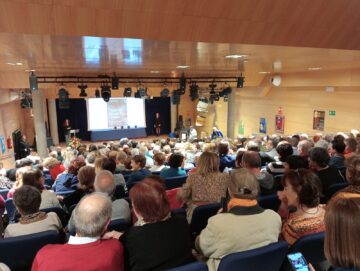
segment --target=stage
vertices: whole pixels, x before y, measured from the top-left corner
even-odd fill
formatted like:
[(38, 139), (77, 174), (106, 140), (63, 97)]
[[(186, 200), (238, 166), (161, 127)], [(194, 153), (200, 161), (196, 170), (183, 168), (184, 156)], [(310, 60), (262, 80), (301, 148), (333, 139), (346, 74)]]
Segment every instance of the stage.
[(146, 138), (147, 136), (146, 131), (146, 127), (142, 127), (140, 128), (116, 129), (112, 129), (96, 130), (90, 131), (91, 135), (91, 141), (93, 142), (98, 141), (102, 141), (119, 140), (122, 138), (130, 138), (128, 139), (135, 138)]

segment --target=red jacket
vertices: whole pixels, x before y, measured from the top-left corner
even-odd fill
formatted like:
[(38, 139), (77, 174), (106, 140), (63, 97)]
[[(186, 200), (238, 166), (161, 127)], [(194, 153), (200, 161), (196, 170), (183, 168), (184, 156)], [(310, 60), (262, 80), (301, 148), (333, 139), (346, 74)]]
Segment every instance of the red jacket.
[(124, 253), (122, 244), (117, 240), (112, 239), (108, 240), (100, 240), (91, 243), (78, 245), (63, 244), (47, 245), (38, 252), (32, 266), (32, 271), (58, 271), (71, 270), (92, 271), (96, 270), (117, 271), (124, 271)]

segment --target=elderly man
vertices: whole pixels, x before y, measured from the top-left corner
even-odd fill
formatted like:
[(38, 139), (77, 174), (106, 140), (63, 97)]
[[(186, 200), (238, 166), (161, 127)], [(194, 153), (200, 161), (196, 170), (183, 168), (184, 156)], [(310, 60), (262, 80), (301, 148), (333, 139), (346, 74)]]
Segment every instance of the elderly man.
[(111, 219), (123, 219), (127, 221), (130, 221), (130, 217), (131, 217), (129, 205), (127, 201), (123, 199), (116, 199), (114, 198), (115, 186), (115, 181), (114, 176), (111, 172), (106, 170), (101, 170), (96, 176), (94, 184), (95, 190), (97, 192), (99, 192), (107, 194), (112, 200), (112, 214)]
[(101, 193), (94, 193), (83, 198), (75, 209), (73, 213), (76, 230), (76, 236), (71, 236), (68, 243), (63, 245), (47, 245), (38, 252), (32, 266), (32, 271), (53, 270), (102, 270), (113, 271), (117, 270), (124, 271), (123, 255), (124, 251), (122, 245), (116, 240), (101, 240), (101, 237), (105, 232), (110, 222), (111, 216), (111, 201), (107, 196)]

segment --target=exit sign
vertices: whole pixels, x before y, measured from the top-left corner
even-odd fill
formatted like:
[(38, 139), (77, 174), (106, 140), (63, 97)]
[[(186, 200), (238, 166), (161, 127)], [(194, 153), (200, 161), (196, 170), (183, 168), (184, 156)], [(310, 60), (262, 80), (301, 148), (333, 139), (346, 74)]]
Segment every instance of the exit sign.
[(329, 112), (329, 116), (335, 116), (336, 115), (336, 111), (334, 110), (330, 110)]

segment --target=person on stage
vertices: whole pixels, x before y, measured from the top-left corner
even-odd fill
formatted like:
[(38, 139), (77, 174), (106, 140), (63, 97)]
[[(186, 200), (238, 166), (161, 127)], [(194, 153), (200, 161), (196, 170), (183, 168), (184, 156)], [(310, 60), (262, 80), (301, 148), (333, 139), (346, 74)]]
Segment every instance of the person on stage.
[(213, 127), (213, 131), (211, 135), (211, 140), (213, 140), (217, 138), (223, 138), (223, 134), (222, 133), (217, 127)]
[(70, 130), (72, 129), (71, 126), (70, 120), (67, 117), (64, 121), (63, 125), (64, 129), (65, 137), (66, 142), (68, 142), (70, 138)]
[(154, 125), (155, 131), (157, 136), (159, 136), (161, 131), (161, 122), (160, 115), (157, 111), (156, 116), (154, 121)]
[(19, 155), (20, 159), (23, 158), (24, 158), (30, 155), (30, 149), (29, 145), (26, 140), (26, 136), (24, 135), (23, 134), (19, 143)]

